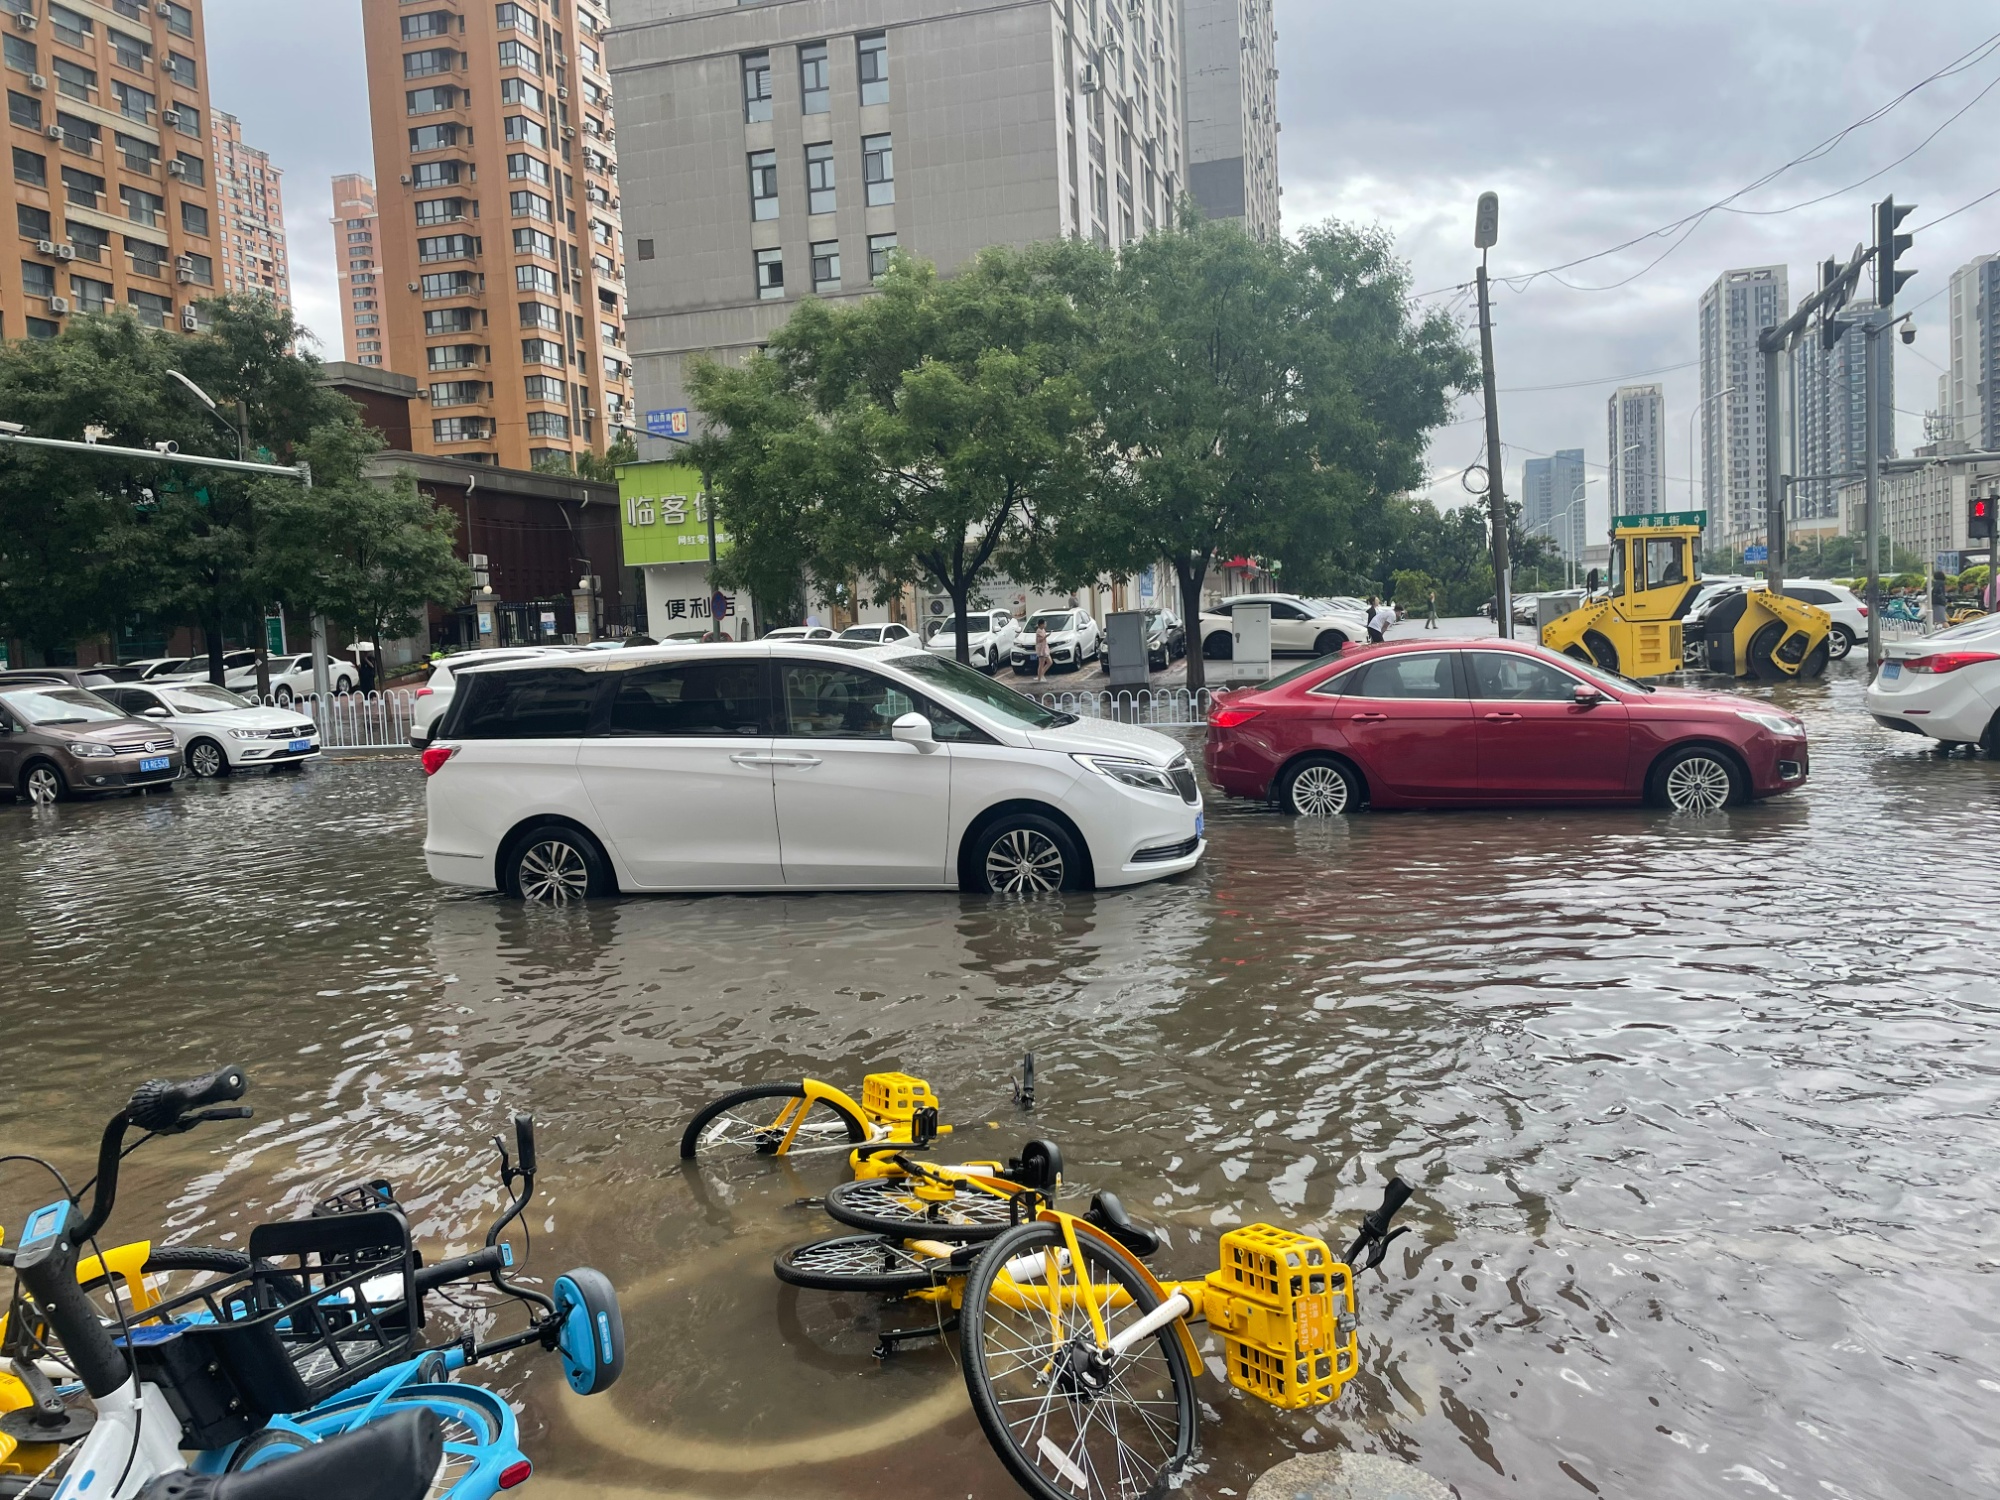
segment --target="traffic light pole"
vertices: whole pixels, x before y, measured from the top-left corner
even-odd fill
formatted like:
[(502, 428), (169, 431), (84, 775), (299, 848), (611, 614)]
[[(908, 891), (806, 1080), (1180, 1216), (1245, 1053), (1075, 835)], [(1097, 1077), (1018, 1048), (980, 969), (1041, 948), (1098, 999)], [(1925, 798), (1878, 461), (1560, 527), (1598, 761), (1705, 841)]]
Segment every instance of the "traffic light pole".
[(1865, 599), (1868, 609), (1868, 666), (1872, 675), (1881, 663), (1881, 620), (1879, 534), (1880, 455), (1877, 428), (1878, 382), (1876, 368), (1878, 335), (1896, 325), (1890, 323), (1877, 330), (1872, 319), (1861, 326), (1864, 337), (1864, 535), (1867, 561)]
[(1487, 451), (1488, 493), (1495, 584), (1495, 614), (1499, 637), (1511, 638), (1513, 630), (1510, 572), (1508, 512), (1502, 475), (1502, 455), (1497, 412), (1497, 399), (1488, 274), (1484, 252), (1477, 274)]

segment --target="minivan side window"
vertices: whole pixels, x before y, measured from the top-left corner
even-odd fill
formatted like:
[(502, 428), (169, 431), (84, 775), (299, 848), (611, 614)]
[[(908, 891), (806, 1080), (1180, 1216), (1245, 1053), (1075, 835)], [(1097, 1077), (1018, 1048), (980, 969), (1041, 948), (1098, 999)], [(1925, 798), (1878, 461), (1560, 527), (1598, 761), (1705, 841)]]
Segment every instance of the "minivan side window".
[(619, 673), (610, 710), (608, 734), (620, 737), (678, 737), (769, 736), (771, 707), (768, 685), (768, 662), (756, 658), (649, 667)]
[(461, 707), (451, 737), (461, 739), (554, 739), (581, 738), (587, 733), (601, 675), (566, 668), (470, 674), (463, 680)]

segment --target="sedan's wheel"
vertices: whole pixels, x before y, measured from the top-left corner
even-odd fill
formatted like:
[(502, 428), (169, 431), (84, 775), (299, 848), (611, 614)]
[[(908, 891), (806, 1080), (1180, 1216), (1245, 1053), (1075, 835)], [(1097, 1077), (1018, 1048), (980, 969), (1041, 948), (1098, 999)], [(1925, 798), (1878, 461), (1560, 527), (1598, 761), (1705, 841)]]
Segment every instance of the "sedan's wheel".
[(1856, 643), (1856, 638), (1848, 628), (1835, 623), (1825, 644), (1829, 659), (1836, 661), (1844, 659), (1853, 649)]
[(200, 779), (211, 779), (226, 775), (230, 767), (225, 753), (218, 742), (207, 739), (198, 739), (187, 748), (185, 763), (191, 774)]
[(67, 789), (61, 773), (54, 765), (47, 762), (36, 762), (28, 767), (21, 778), (21, 793), (34, 806), (48, 806), (66, 798)]
[(1329, 630), (1320, 633), (1314, 641), (1314, 655), (1323, 656), (1343, 650), (1348, 643), (1348, 639), (1341, 631)]
[(1719, 811), (1738, 797), (1735, 769), (1718, 752), (1696, 747), (1678, 752), (1668, 757), (1655, 774), (1657, 799), (1676, 812), (1703, 813)]
[(273, 703), (280, 708), (289, 707), (293, 701), (293, 692), (289, 686), (281, 683), (273, 690)]
[(1287, 811), (1302, 817), (1329, 817), (1346, 815), (1360, 810), (1362, 799), (1360, 788), (1352, 772), (1337, 762), (1325, 759), (1311, 759), (1295, 764), (1285, 775), (1279, 799)]
[(609, 892), (610, 882), (604, 860), (592, 839), (565, 824), (542, 824), (529, 829), (516, 843), (507, 864), (506, 880), (509, 893), (534, 904), (564, 905)]
[(1030, 813), (1005, 817), (982, 831), (970, 847), (962, 882), (970, 888), (993, 894), (1035, 896), (1083, 888), (1083, 860), (1070, 834), (1051, 819)]
[(1224, 660), (1233, 659), (1233, 638), (1228, 632), (1216, 631), (1204, 638), (1202, 647), (1204, 656), (1209, 659)]

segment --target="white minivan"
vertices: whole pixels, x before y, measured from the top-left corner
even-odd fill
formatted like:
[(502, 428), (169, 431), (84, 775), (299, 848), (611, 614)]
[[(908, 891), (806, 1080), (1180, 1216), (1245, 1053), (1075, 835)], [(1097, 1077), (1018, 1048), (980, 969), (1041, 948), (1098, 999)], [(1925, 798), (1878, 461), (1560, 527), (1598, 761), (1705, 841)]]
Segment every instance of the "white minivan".
[(1189, 758), (1178, 743), (1151, 730), (1052, 711), (963, 665), (908, 644), (853, 648), (789, 640), (654, 647), (498, 664), (467, 675), (423, 757), (427, 780), (426, 864), (435, 880), (551, 903), (622, 892), (947, 889), (1026, 895), (1131, 885), (1191, 870), (1205, 852), (1202, 799)]

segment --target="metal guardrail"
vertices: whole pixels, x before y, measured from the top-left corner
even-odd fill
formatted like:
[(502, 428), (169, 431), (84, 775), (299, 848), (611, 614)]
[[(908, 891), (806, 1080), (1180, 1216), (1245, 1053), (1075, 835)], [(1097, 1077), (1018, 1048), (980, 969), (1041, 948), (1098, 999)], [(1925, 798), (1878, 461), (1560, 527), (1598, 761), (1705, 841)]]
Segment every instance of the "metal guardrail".
[(1173, 688), (1102, 691), (1083, 690), (1026, 694), (1046, 707), (1088, 718), (1105, 719), (1148, 727), (1198, 727), (1204, 725), (1215, 696), (1212, 689), (1191, 690), (1183, 687)]
[(285, 707), (310, 716), (320, 731), (322, 751), (410, 749), (409, 736), (414, 719), (415, 694), (405, 688), (381, 692), (335, 694), (323, 699), (316, 695), (298, 696), (281, 705), (268, 696), (260, 701), (267, 705)]

